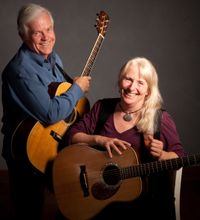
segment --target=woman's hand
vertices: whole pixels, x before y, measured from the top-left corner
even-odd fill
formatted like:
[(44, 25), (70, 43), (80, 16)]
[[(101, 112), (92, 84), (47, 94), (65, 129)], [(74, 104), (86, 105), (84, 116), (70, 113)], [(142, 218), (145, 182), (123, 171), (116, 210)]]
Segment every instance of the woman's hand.
[(149, 135), (145, 138), (148, 138), (147, 146), (151, 155), (156, 158), (160, 158), (162, 154), (163, 150), (163, 142), (159, 140), (155, 139), (154, 139), (152, 135)]
[(128, 146), (129, 148), (131, 145), (131, 144), (127, 142), (116, 138), (112, 138), (104, 136), (98, 135), (92, 135), (86, 134), (82, 132), (77, 132), (72, 138), (72, 144), (79, 143), (86, 143), (92, 146), (97, 145), (104, 147), (108, 152), (110, 158), (112, 158), (112, 150), (116, 151), (119, 155), (121, 155), (123, 150), (126, 150)]
[(146, 136), (145, 137), (145, 144), (147, 148), (148, 148), (150, 153), (153, 157), (158, 159), (159, 160), (164, 160), (176, 158), (179, 156), (174, 152), (168, 152), (163, 150), (163, 142), (159, 140), (155, 139), (154, 139), (152, 135), (148, 135)]
[(110, 158), (112, 158), (113, 154), (112, 156), (112, 150), (116, 151), (120, 156), (122, 154), (122, 150), (124, 150), (128, 149), (126, 148), (131, 146), (131, 144), (125, 141), (115, 138), (113, 138), (102, 136), (97, 135), (96, 138), (96, 143), (97, 143), (102, 146), (105, 147), (108, 152)]

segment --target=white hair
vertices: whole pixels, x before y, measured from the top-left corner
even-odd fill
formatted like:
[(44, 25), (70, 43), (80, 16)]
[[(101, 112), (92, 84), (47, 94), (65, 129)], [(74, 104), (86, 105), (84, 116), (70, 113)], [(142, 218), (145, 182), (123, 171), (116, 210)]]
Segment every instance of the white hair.
[(34, 19), (40, 14), (44, 12), (48, 13), (48, 14), (50, 17), (53, 25), (54, 25), (54, 21), (51, 13), (47, 8), (43, 7), (40, 5), (35, 4), (31, 3), (30, 3), (21, 7), (21, 8), (18, 13), (17, 22), (18, 32), (20, 36), (25, 35), (27, 34), (28, 30), (27, 24)]

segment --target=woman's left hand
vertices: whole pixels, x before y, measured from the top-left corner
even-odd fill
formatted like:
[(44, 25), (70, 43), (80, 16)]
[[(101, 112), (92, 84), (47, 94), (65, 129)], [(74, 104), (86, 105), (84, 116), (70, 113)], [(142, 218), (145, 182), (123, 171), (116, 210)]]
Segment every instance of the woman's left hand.
[(165, 160), (175, 158), (179, 157), (178, 156), (175, 152), (168, 152), (163, 150), (163, 142), (157, 139), (154, 139), (152, 135), (148, 135), (145, 137), (146, 141), (145, 141), (147, 148), (148, 148), (150, 153), (153, 157), (158, 159), (159, 160)]
[(156, 158), (160, 158), (162, 156), (163, 150), (163, 142), (159, 140), (155, 139), (154, 139), (152, 135), (148, 135), (148, 148), (151, 155)]

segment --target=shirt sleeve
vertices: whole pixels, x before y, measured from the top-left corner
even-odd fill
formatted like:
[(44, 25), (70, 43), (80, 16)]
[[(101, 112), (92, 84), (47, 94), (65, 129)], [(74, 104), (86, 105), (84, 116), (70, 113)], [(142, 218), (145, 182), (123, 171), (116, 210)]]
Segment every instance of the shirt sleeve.
[(31, 74), (25, 70), (21, 69), (19, 74), (14, 68), (9, 70), (10, 72), (8, 80), (8, 86), (12, 97), (18, 104), (23, 110), (36, 119), (46, 124), (52, 124), (60, 120), (67, 118), (72, 111), (77, 102), (84, 94), (80, 87), (75, 83), (66, 87), (66, 90), (63, 90), (63, 93), (57, 96), (51, 97), (49, 94), (47, 87), (42, 79), (36, 74)]
[(68, 131), (66, 140), (67, 144), (68, 145), (72, 144), (72, 137), (77, 133), (82, 132), (88, 134), (94, 134), (94, 133), (98, 119), (98, 117), (100, 110), (101, 106), (101, 102), (99, 99), (93, 106), (89, 112), (85, 114), (84, 115), (78, 122), (74, 123), (72, 127)]
[(176, 153), (179, 157), (185, 156), (186, 154), (185, 150), (184, 150), (181, 142), (180, 139), (175, 123), (171, 116), (168, 112), (164, 111), (162, 115), (161, 125), (160, 132), (161, 133), (160, 137), (164, 144), (164, 150), (168, 151), (172, 151)]

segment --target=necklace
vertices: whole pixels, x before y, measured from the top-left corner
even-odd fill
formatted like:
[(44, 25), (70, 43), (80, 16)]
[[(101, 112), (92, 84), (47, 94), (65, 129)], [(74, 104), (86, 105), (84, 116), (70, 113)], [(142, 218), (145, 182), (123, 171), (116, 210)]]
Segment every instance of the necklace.
[(141, 110), (142, 108), (139, 109), (132, 112), (128, 112), (124, 111), (124, 110), (119, 102), (119, 106), (122, 112), (126, 113), (125, 114), (123, 117), (124, 120), (128, 122), (132, 120), (133, 118), (132, 114), (133, 114)]

